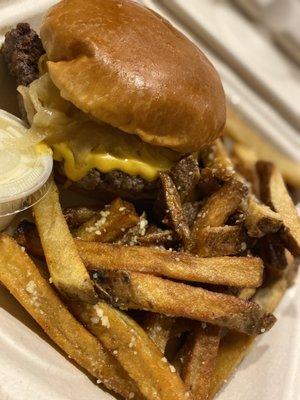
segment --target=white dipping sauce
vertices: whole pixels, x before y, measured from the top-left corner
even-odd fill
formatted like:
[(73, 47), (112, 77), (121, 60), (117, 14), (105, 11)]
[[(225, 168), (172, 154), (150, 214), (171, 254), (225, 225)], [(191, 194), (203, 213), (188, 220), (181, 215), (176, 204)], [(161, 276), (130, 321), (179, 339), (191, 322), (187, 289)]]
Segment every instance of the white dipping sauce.
[(20, 119), (0, 109), (0, 230), (3, 230), (11, 221), (16, 213), (20, 212), (32, 206), (42, 198), (47, 192), (50, 183), (49, 178), (52, 172), (53, 162), (51, 152), (41, 145), (36, 145), (28, 140), (27, 131), (26, 127)]

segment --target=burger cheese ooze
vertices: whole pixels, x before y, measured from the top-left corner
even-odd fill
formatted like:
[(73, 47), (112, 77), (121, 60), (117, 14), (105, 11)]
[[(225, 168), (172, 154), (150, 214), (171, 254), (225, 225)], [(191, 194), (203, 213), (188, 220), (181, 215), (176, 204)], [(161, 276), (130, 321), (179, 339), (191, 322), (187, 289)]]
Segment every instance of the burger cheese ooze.
[(52, 82), (47, 72), (33, 82), (28, 87), (22, 86), (17, 90), (22, 94), (29, 121), (31, 125), (30, 132), (32, 139), (43, 140), (52, 148), (54, 159), (63, 162), (64, 173), (68, 179), (75, 182), (83, 178), (90, 170), (95, 168), (104, 173), (114, 170), (119, 170), (130, 175), (138, 175), (149, 181), (156, 179), (159, 171), (169, 170), (179, 158), (181, 154), (166, 148), (156, 147), (144, 142), (137, 135), (125, 135), (118, 129), (103, 123), (99, 123), (89, 117), (71, 103), (61, 97), (59, 91)]

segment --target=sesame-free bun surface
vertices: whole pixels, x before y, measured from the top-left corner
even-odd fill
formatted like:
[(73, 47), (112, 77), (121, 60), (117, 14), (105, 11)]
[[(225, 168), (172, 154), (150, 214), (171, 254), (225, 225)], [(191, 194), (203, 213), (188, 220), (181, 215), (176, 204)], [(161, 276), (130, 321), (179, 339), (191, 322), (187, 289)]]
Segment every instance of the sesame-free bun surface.
[(219, 77), (213, 66), (196, 46), (159, 15), (131, 0), (63, 0), (48, 11), (41, 26), (41, 38), (49, 60), (48, 67), (50, 75), (54, 83), (60, 90), (62, 96), (93, 117), (129, 133), (138, 135), (146, 142), (184, 152), (193, 152), (210, 143), (219, 136), (225, 122), (225, 97)]

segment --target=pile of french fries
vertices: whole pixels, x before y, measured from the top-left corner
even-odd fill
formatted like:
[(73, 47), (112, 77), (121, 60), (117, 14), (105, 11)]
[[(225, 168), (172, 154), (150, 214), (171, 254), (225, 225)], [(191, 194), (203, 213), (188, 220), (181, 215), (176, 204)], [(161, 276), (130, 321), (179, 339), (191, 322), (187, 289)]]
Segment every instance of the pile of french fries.
[(53, 183), (47, 195), (33, 209), (33, 222), (23, 221), (16, 231), (13, 238), (3, 233), (0, 237), (0, 280), (40, 325), (55, 343), (102, 385), (127, 399), (172, 400), (190, 399), (201, 400), (213, 398), (249, 350), (256, 336), (269, 330), (276, 320), (272, 313), (295, 276), (296, 270), (295, 257), (300, 256), (300, 224), (299, 217), (280, 173), (272, 163), (258, 160), (248, 148), (239, 143), (232, 143), (230, 157), (221, 139), (200, 153), (183, 157), (171, 171), (160, 173), (160, 190), (155, 201), (141, 210), (141, 205), (129, 203), (119, 198), (102, 208), (83, 207), (68, 209), (61, 208), (57, 186)]

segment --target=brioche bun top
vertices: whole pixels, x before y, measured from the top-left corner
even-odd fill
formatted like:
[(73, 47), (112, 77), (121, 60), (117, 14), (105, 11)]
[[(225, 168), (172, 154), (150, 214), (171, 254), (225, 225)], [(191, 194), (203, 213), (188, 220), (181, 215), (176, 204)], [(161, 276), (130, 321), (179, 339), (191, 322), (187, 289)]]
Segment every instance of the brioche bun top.
[(138, 135), (143, 141), (159, 146), (167, 147), (180, 152), (193, 152), (212, 142), (219, 136), (224, 125), (226, 116), (224, 91), (218, 74), (206, 57), (192, 42), (158, 14), (132, 0), (63, 0), (49, 10), (44, 18), (41, 30), (41, 37), (48, 59), (48, 69), (53, 82), (59, 89), (63, 97), (98, 121), (104, 122), (118, 128), (126, 133)]

